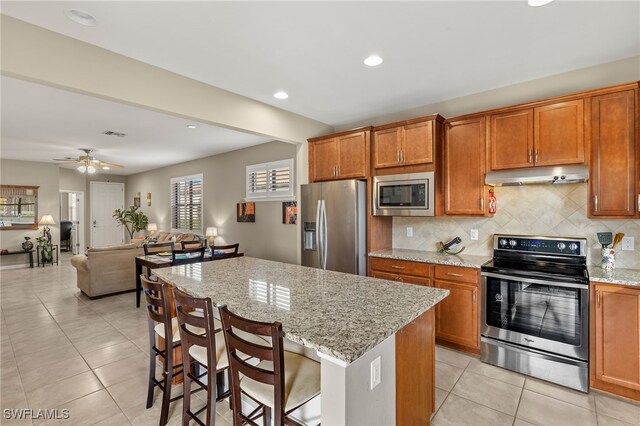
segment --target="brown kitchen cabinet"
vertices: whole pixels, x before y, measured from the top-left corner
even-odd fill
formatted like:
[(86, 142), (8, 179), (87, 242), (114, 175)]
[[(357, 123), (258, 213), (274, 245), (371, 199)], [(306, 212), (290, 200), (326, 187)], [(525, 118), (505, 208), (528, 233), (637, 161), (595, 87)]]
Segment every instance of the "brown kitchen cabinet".
[(373, 145), (373, 167), (377, 169), (404, 166), (409, 166), (434, 163), (434, 143), (436, 139), (435, 132), (435, 121), (442, 118), (438, 116), (428, 116), (402, 122), (389, 124), (374, 128)]
[(485, 116), (447, 121), (445, 128), (444, 150), (444, 198), (445, 202), (444, 211), (445, 215), (485, 215), (485, 198), (487, 193), (484, 182), (485, 176)]
[(632, 89), (591, 97), (591, 154), (589, 196), (589, 216), (601, 218), (632, 218), (640, 213), (640, 197), (636, 179), (638, 159), (636, 127), (637, 113), (637, 90)]
[(370, 127), (331, 135), (309, 139), (309, 181), (313, 182), (342, 179), (366, 179), (369, 175), (369, 161)]
[(370, 277), (396, 281), (427, 286), (431, 286), (431, 273), (432, 265), (427, 263), (399, 260), (386, 258), (370, 257), (369, 260)]
[(548, 104), (537, 107), (499, 112), (489, 115), (489, 139), (490, 161), (489, 166), (492, 170), (585, 163), (584, 106), (584, 99), (578, 99)]
[(635, 399), (640, 401), (640, 288), (629, 287), (620, 285), (597, 283), (592, 283), (590, 298), (591, 336), (591, 358), (590, 363), (591, 387)]
[(439, 343), (458, 349), (474, 353), (479, 353), (480, 347), (479, 318), (479, 271), (474, 268), (467, 268), (451, 266), (435, 265), (434, 274), (434, 287), (449, 290), (451, 294), (436, 306), (436, 338)]

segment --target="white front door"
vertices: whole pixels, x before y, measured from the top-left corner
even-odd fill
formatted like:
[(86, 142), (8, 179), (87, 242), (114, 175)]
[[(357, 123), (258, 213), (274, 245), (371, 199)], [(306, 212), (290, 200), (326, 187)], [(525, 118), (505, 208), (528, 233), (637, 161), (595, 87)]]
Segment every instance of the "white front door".
[(124, 183), (90, 182), (91, 198), (91, 220), (90, 224), (91, 234), (91, 247), (97, 247), (115, 245), (124, 243), (124, 227), (118, 224), (116, 220), (112, 217), (114, 210), (124, 208)]

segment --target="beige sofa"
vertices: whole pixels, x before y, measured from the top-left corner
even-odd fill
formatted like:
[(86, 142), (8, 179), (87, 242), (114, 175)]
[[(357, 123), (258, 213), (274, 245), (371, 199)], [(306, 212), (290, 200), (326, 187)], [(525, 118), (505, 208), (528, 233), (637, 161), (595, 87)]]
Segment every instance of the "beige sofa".
[(76, 255), (71, 258), (71, 264), (77, 269), (77, 287), (89, 297), (94, 297), (131, 290), (135, 290), (135, 257), (143, 254), (143, 248), (136, 243), (122, 245), (93, 248), (88, 249), (85, 255)]
[[(204, 241), (205, 239), (197, 234), (191, 233), (170, 232), (160, 231), (155, 236), (156, 240), (153, 242), (157, 243), (170, 242), (175, 237), (177, 245), (183, 241)], [(139, 236), (132, 239), (131, 238), (131, 242), (141, 246), (145, 241), (145, 236)]]

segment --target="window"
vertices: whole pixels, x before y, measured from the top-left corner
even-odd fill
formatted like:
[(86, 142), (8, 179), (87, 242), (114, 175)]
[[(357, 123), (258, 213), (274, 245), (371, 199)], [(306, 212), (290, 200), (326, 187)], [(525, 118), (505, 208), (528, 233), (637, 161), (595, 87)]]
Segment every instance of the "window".
[(171, 179), (170, 187), (171, 209), (171, 225), (172, 231), (197, 231), (202, 234), (202, 209), (203, 187), (203, 175), (199, 174)]
[(293, 159), (289, 159), (280, 161), (246, 166), (246, 199), (254, 201), (266, 200), (291, 200), (294, 198), (293, 169)]

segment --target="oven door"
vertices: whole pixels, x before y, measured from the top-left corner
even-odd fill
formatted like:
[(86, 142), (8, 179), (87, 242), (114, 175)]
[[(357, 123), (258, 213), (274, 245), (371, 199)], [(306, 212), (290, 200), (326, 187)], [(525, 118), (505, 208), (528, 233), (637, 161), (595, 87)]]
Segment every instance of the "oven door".
[(589, 289), (588, 284), (578, 284), (517, 277), (482, 271), (482, 317), (481, 332), (483, 336), (581, 360), (588, 360), (588, 311)]

